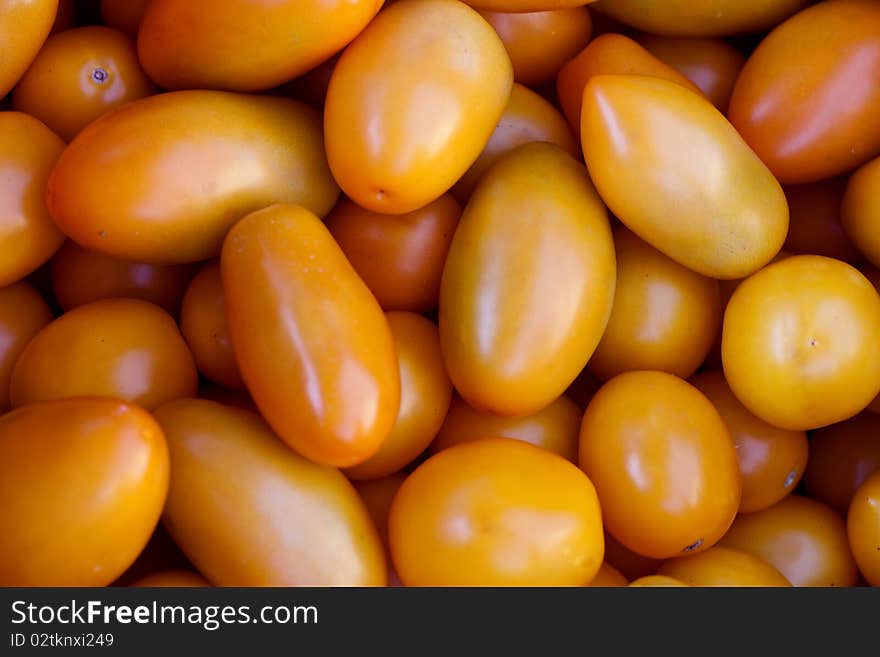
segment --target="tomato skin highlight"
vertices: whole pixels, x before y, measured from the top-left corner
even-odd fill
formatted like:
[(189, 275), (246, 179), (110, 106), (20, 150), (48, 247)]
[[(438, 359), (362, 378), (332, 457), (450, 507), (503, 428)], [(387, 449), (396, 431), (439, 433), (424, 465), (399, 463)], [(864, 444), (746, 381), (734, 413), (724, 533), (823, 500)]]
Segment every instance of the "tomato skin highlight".
[(658, 575), (674, 578), (690, 586), (703, 587), (791, 587), (792, 585), (783, 574), (766, 561), (746, 552), (717, 546), (701, 553), (668, 560), (659, 568)]
[(16, 85), (38, 53), (52, 29), (58, 7), (58, 0), (0, 0), (0, 41), (3, 45), (3, 65), (0, 69), (0, 100)]

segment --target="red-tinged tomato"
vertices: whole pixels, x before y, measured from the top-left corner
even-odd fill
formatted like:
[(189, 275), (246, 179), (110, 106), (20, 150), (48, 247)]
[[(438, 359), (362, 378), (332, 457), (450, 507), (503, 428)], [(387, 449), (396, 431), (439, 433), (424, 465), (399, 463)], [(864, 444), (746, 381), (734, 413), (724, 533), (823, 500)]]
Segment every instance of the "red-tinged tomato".
[(38, 120), (23, 113), (5, 111), (0, 113), (0, 212), (0, 286), (9, 285), (28, 275), (49, 259), (65, 239), (50, 217), (44, 198), (46, 182), (55, 163), (64, 148), (63, 141)]
[(449, 409), (452, 396), (452, 385), (446, 372), (440, 347), (439, 333), (435, 324), (422, 316), (407, 312), (390, 312), (386, 316), (394, 341), (399, 364), (401, 391), (399, 412), (393, 428), (376, 453), (363, 463), (343, 471), (350, 479), (372, 479), (392, 474), (409, 464), (423, 452), (439, 432)]
[(352, 482), (366, 507), (384, 545), (388, 568), (388, 586), (399, 587), (401, 583), (397, 574), (394, 570), (391, 558), (388, 534), (388, 517), (393, 499), (406, 477), (405, 473), (395, 473), (381, 478)]
[(224, 243), (221, 266), (232, 343), (243, 380), (264, 417), (282, 439), (309, 460), (336, 467), (352, 467), (373, 456), (390, 433), (398, 415), (400, 398), (399, 367), (392, 334), (381, 308), (318, 217), (297, 205), (275, 205), (247, 216), (233, 227)]
[(635, 580), (656, 573), (662, 561), (635, 553), (622, 544), (605, 530), (605, 561), (616, 568), (629, 580)]
[(565, 119), (553, 105), (535, 92), (520, 84), (514, 84), (508, 104), (489, 141), (477, 159), (453, 187), (452, 192), (462, 203), (466, 203), (482, 176), (505, 155), (518, 146), (532, 142), (547, 142), (555, 144), (577, 159), (580, 159), (580, 149)]
[(256, 414), (204, 400), (179, 400), (162, 406), (154, 413), (168, 439), (172, 473), (163, 522), (176, 541), (202, 574), (217, 586), (383, 586), (386, 580), (386, 566), (381, 542), (366, 508), (352, 486), (338, 470), (314, 464), (287, 447)]
[(729, 301), (723, 322), (722, 357), (725, 376), (734, 394), (756, 416), (777, 427), (793, 430), (809, 430), (844, 420), (864, 409), (880, 391), (880, 297), (870, 282), (851, 265), (829, 258), (803, 255), (790, 257), (770, 265), (740, 284)]
[(129, 299), (105, 299), (76, 308), (66, 313), (46, 326), (28, 343), (15, 363), (10, 382), (10, 399), (13, 407), (49, 400), (90, 395), (113, 397), (136, 403), (149, 410), (171, 399), (194, 396), (197, 390), (197, 371), (191, 355), (172, 317), (159, 307), (141, 300)]
[(586, 585), (590, 587), (612, 588), (628, 586), (629, 582), (626, 577), (622, 574), (605, 560), (601, 566), (595, 577)]
[(135, 560), (148, 541), (159, 518), (168, 490), (169, 469), (168, 452), (161, 428), (146, 411), (117, 400), (98, 398), (83, 398), (33, 404), (0, 417), (0, 551), (0, 583), (4, 586), (104, 586), (110, 584)]
[(846, 184), (840, 213), (843, 229), (861, 253), (875, 266), (880, 266), (880, 214), (880, 156), (861, 167), (851, 176)]
[[(730, 433), (735, 447), (742, 481), (742, 495), (739, 508), (740, 513), (754, 512), (772, 506), (796, 488), (807, 467), (809, 449), (806, 434), (802, 431), (784, 430), (771, 425), (750, 413), (734, 395), (720, 371), (699, 372), (690, 382), (705, 395), (717, 409)], [(816, 457), (812, 453), (810, 462)]]
[[(52, 29), (58, 7), (58, 0), (0, 0), (0, 41), (3, 51), (3, 60), (0, 69), (0, 98), (6, 95), (19, 80), (35, 57)], [(5, 141), (5, 129), (0, 131)]]
[(722, 39), (668, 37), (646, 34), (639, 37), (639, 42), (656, 57), (681, 73), (697, 86), (710, 101), (722, 112), (726, 113), (736, 80), (746, 60), (740, 51)]
[(103, 23), (111, 27), (127, 33), (133, 36), (137, 36), (141, 19), (151, 0), (100, 0), (100, 13)]
[(784, 187), (790, 210), (790, 225), (784, 248), (794, 254), (819, 255), (838, 259), (851, 263), (859, 263), (863, 258), (845, 233), (841, 218), (841, 211), (846, 185), (846, 178), (835, 178), (814, 183)]
[(31, 285), (22, 281), (0, 289), (0, 413), (4, 412), (10, 407), (9, 394), (9, 387), (14, 365), (20, 354), (35, 335), (52, 320), (52, 312), (42, 297)]
[(383, 0), (299, 0), (292, 2), (237, 0), (152, 0), (140, 20), (138, 35), (138, 50), (141, 62), (152, 79), (166, 89), (208, 88), (235, 91), (259, 91), (274, 87), (311, 69), (343, 48), (370, 22), (382, 6)]
[(769, 263), (781, 248), (787, 234), (789, 217), (786, 199), (781, 186), (721, 113), (706, 99), (668, 80), (630, 75), (603, 75), (591, 78), (584, 91), (581, 136), (587, 166), (598, 191), (611, 211), (631, 230), (660, 251), (694, 271), (713, 278), (728, 279), (745, 277)]
[(702, 553), (669, 560), (662, 565), (659, 571), (659, 576), (670, 577), (682, 582), (689, 586), (702, 587), (792, 587), (791, 582), (776, 568), (768, 562), (748, 552), (717, 546)]
[(825, 587), (830, 586), (855, 586), (857, 579), (857, 570), (848, 544), (846, 527), (843, 518), (828, 507), (816, 501), (796, 495), (790, 495), (772, 507), (755, 513), (739, 515), (722, 541), (721, 545), (752, 554), (772, 564), (795, 586)]
[(211, 585), (206, 579), (197, 573), (183, 570), (175, 570), (158, 572), (147, 576), (131, 584), (132, 587), (175, 587), (179, 588), (210, 587)]
[(596, 9), (626, 24), (650, 33), (675, 36), (723, 36), (741, 33), (758, 32), (771, 28), (806, 5), (809, 0), (603, 0), (595, 5)]
[(677, 579), (663, 575), (649, 575), (633, 581), (628, 585), (631, 587), (688, 587), (689, 585)]
[(406, 479), (392, 502), (389, 519), (390, 546), (396, 568), (405, 586), (583, 586), (592, 580), (602, 564), (604, 550), (601, 513), (593, 484), (579, 469), (561, 457), (516, 439), (496, 438), (454, 446), (429, 458)]
[(626, 371), (647, 370), (665, 371), (687, 379), (705, 359), (720, 328), (722, 311), (718, 282), (689, 270), (655, 249), (621, 225), (614, 232), (617, 272), (614, 302), (606, 329), (588, 365), (591, 371), (603, 381)]
[(67, 310), (101, 299), (123, 297), (142, 299), (160, 306), (173, 315), (177, 314), (187, 286), (195, 271), (192, 265), (157, 265), (131, 262), (86, 249), (68, 240), (51, 259), (51, 284), (55, 297), (62, 309)]
[(584, 90), (590, 79), (599, 75), (632, 75), (656, 77), (668, 80), (690, 89), (696, 93), (700, 93), (699, 89), (683, 75), (657, 58), (635, 41), (621, 34), (609, 33), (597, 37), (581, 52), (567, 63), (559, 70), (556, 87), (560, 104), (567, 119), (577, 134), (581, 132), (581, 118)]
[(343, 190), (356, 204), (379, 213), (404, 214), (425, 206), (451, 188), (474, 161), (488, 141), (508, 101), (513, 81), (511, 62), (498, 35), (478, 13), (456, 0), (413, 0), (394, 4), (383, 11), (343, 53), (333, 72), (326, 99), (324, 118), (325, 141), (330, 167)]
[(615, 283), (615, 257), (607, 214), (583, 167), (555, 144), (533, 143), (518, 147), (490, 169), (476, 188), (462, 216), (445, 264), (441, 286), (439, 317), (441, 342), (447, 368), (456, 390), (476, 410), (509, 416), (532, 415), (563, 394), (585, 365), (604, 331), (611, 309)]
[(218, 384), (230, 388), (240, 388), (244, 387), (236, 360), (229, 332), (226, 303), (219, 262), (215, 260), (206, 264), (193, 279), (184, 297), (180, 314), (180, 329), (191, 351), (198, 369), (204, 376)]
[(659, 559), (705, 550), (717, 542), (733, 521), (740, 503), (741, 485), (736, 454), (730, 434), (712, 403), (694, 387), (675, 376), (661, 372), (644, 371), (621, 374), (610, 381), (594, 396), (584, 415), (580, 436), (579, 464), (597, 488), (606, 530), (633, 552)]
[(205, 381), (199, 386), (198, 395), (199, 398), (217, 402), (224, 405), (236, 407), (259, 414), (258, 409), (247, 391), (240, 389), (227, 388)]
[(828, 505), (842, 515), (846, 513), (855, 492), (872, 474), (880, 469), (880, 416), (870, 413), (863, 413), (848, 420), (822, 428), (812, 433), (810, 439), (810, 457), (804, 478), (805, 490), (810, 497)]
[(787, 184), (812, 182), (847, 172), (880, 152), (880, 85), (874, 84), (880, 75), (880, 4), (872, 0), (833, 0), (820, 3), (802, 11), (783, 23), (767, 36), (749, 58), (737, 82), (730, 104), (729, 117), (734, 126), (780, 181)]
[(426, 206), (405, 215), (387, 215), (365, 210), (346, 198), (341, 200), (327, 218), (326, 225), (355, 270), (367, 285), (385, 311), (401, 310), (416, 312), (426, 312), (437, 308), (442, 271), (453, 235), (461, 214), (461, 207), (450, 195), (445, 194)]
[(585, 6), (554, 10), (522, 13), (480, 12), (484, 19), (488, 21), (499, 35), (512, 62), (515, 80), (524, 85), (537, 85), (552, 79), (563, 65), (585, 47), (590, 39), (592, 27), (590, 13)]
[(69, 141), (86, 125), (110, 110), (153, 93), (154, 88), (140, 67), (134, 43), (127, 34), (102, 26), (88, 26), (65, 31), (49, 38), (15, 89), (12, 99), (14, 109), (31, 115), (40, 120), (65, 140)]
[(876, 473), (859, 487), (854, 496), (847, 517), (847, 528), (850, 547), (859, 569), (867, 582), (873, 586), (880, 586), (880, 473)]
[(182, 91), (149, 97), (129, 104), (98, 119), (81, 131), (60, 157), (48, 183), (47, 200), (53, 219), (70, 238), (87, 248), (132, 261), (169, 264), (202, 260), (218, 255), (225, 233), (243, 215), (276, 202), (295, 202), (323, 217), (333, 206), (339, 194), (323, 153), (320, 117), (316, 111), (302, 103), (285, 98), (243, 95), (216, 91)]

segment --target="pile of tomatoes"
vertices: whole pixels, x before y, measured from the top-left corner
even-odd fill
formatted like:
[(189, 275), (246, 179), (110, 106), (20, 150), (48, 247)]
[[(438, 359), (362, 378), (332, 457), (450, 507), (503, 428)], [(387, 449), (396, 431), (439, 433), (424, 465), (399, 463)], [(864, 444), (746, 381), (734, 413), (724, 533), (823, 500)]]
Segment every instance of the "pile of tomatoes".
[(0, 585), (284, 586), (295, 585), (833, 586), (880, 585), (880, 39), (880, 2), (873, 0), (139, 0), (0, 0), (0, 351)]

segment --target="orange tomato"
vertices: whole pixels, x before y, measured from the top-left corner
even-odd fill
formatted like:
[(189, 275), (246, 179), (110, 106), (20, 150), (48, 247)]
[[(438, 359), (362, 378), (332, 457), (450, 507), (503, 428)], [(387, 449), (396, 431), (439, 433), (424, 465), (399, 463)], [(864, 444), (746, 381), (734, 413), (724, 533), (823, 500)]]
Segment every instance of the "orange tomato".
[(880, 297), (869, 281), (850, 265), (830, 258), (804, 255), (787, 258), (767, 267), (740, 284), (731, 298), (724, 316), (722, 340), (722, 359), (725, 376), (733, 392), (749, 411), (772, 425), (789, 430), (813, 429), (849, 418), (865, 408), (880, 391), (880, 345), (875, 338), (880, 332)]
[(712, 103), (679, 85), (664, 79), (636, 76), (604, 75), (591, 78), (584, 91), (581, 135), (587, 167), (599, 193), (612, 212), (637, 235), (674, 260), (705, 276), (727, 279), (744, 277), (766, 265), (780, 250), (788, 229), (788, 209), (782, 187)]
[(518, 440), (497, 438), (454, 446), (429, 458), (406, 479), (393, 500), (389, 518), (390, 545), (394, 563), (403, 583), (409, 586), (582, 586), (593, 579), (603, 562), (602, 518), (594, 487), (583, 473), (563, 458)]
[(10, 407), (9, 394), (9, 387), (14, 365), (20, 354), (35, 335), (52, 320), (52, 312), (42, 297), (31, 285), (22, 281), (0, 289), (0, 413), (4, 412)]
[(276, 86), (309, 70), (346, 46), (373, 18), (382, 6), (384, 0), (298, 0), (294, 2), (253, 2), (249, 0), (153, 0), (146, 8), (140, 21), (138, 36), (139, 57), (150, 77), (165, 89), (215, 88), (236, 91), (260, 91)]
[(225, 233), (242, 215), (276, 202), (294, 202), (322, 216), (333, 207), (339, 192), (326, 163), (321, 140), (320, 117), (316, 111), (299, 102), (283, 98), (250, 96), (214, 91), (182, 91), (149, 97), (129, 104), (98, 119), (81, 131), (60, 157), (48, 183), (47, 202), (53, 218), (67, 235), (86, 248), (133, 261), (168, 264), (201, 260), (218, 255)]
[(880, 156), (859, 168), (848, 180), (843, 197), (840, 213), (843, 229), (861, 253), (875, 266), (880, 266), (880, 240), (877, 236), (877, 228), (880, 224)]
[(662, 565), (659, 571), (660, 575), (678, 580), (689, 586), (702, 587), (788, 587), (792, 585), (781, 572), (768, 562), (747, 552), (716, 546), (703, 553), (669, 560)]
[(103, 23), (133, 36), (137, 36), (141, 19), (147, 7), (152, 0), (100, 0), (100, 13)]
[(137, 557), (146, 544), (160, 516), (168, 487), (169, 468), (167, 447), (160, 427), (146, 411), (119, 401), (99, 398), (83, 398), (33, 404), (0, 417), (0, 548), (0, 583), (4, 586), (106, 586), (119, 576)]
[(414, 0), (393, 4), (382, 12), (343, 53), (332, 74), (324, 111), (325, 142), (330, 166), (343, 191), (357, 204), (371, 211), (401, 215), (423, 207), (443, 194), (465, 173), (488, 141), (508, 101), (513, 80), (511, 62), (497, 33), (474, 11), (456, 0)]
[(677, 579), (663, 575), (649, 575), (635, 580), (628, 585), (631, 587), (687, 587), (689, 585)]
[(586, 364), (607, 324), (614, 293), (615, 263), (613, 244), (606, 212), (583, 167), (556, 145), (536, 143), (522, 145), (507, 155), (483, 177), (464, 211), (450, 249), (442, 277), (439, 316), (441, 343), (447, 368), (456, 390), (475, 409), (510, 416), (535, 414), (562, 394)]
[(461, 206), (450, 196), (445, 194), (426, 206), (405, 215), (387, 215), (365, 210), (346, 198), (341, 200), (327, 218), (326, 225), (355, 270), (371, 290), (385, 311), (403, 310), (421, 313), (435, 309), (438, 303), (441, 275), (451, 241), (461, 213)]
[(171, 461), (171, 481), (162, 522), (199, 571), (218, 586), (384, 586), (386, 567), (379, 538), (367, 511), (353, 487), (338, 470), (313, 464), (285, 446), (256, 414), (207, 401), (190, 399), (174, 401), (159, 408), (154, 414), (167, 435)]
[(478, 9), (498, 12), (517, 13), (558, 10), (586, 5), (597, 0), (462, 0), (467, 4)]
[(154, 88), (140, 67), (133, 41), (124, 33), (102, 26), (88, 26), (64, 31), (49, 38), (15, 89), (12, 99), (14, 109), (27, 113), (42, 121), (62, 138), (69, 141), (86, 125), (110, 110), (153, 93)]
[(833, 0), (807, 8), (783, 23), (767, 36), (749, 58), (738, 80), (731, 100), (729, 114), (731, 122), (779, 180), (784, 183), (806, 183), (842, 174), (880, 153), (880, 87), (873, 82), (880, 74), (880, 4), (872, 0)]
[[(52, 28), (58, 7), (58, 0), (0, 0), (0, 44), (3, 44), (3, 64), (0, 68), (0, 99), (10, 91), (25, 72), (44, 43)], [(8, 130), (2, 129), (5, 138)]]
[(873, 586), (880, 586), (880, 473), (875, 473), (860, 486), (854, 495), (847, 517), (847, 528), (850, 547), (859, 569), (867, 582)]
[(605, 331), (587, 366), (600, 379), (606, 380), (625, 371), (644, 370), (660, 370), (688, 378), (705, 359), (720, 328), (722, 311), (718, 282), (686, 268), (650, 246), (624, 227), (617, 227), (614, 232), (617, 267), (617, 281), (611, 314)]
[(210, 587), (211, 585), (205, 578), (198, 574), (190, 571), (180, 570), (176, 571), (163, 571), (146, 576), (130, 585), (136, 587)]
[(44, 199), (46, 181), (57, 158), (64, 148), (62, 140), (36, 119), (21, 112), (0, 112), (0, 169), (3, 173), (0, 177), (0, 286), (9, 285), (29, 274), (49, 259), (65, 239), (50, 217)]
[(809, 184), (788, 186), (785, 189), (790, 211), (790, 222), (789, 231), (784, 248), (794, 254), (821, 255), (856, 264), (862, 260), (861, 256), (845, 233), (841, 218), (841, 207), (843, 202), (846, 182), (842, 177)]
[(595, 577), (586, 586), (593, 587), (600, 587), (607, 588), (628, 586), (629, 582), (626, 577), (606, 561), (601, 565)]
[[(699, 373), (691, 379), (691, 383), (705, 395), (717, 409), (730, 433), (735, 447), (742, 481), (742, 495), (739, 508), (740, 513), (754, 512), (772, 506), (796, 488), (808, 465), (808, 443), (805, 432), (781, 429), (771, 425), (750, 413), (735, 396), (728, 385), (722, 372), (707, 371)], [(809, 462), (813, 463), (814, 454)]]
[(391, 331), (380, 307), (319, 218), (297, 205), (276, 205), (246, 216), (230, 230), (223, 247), (221, 266), (232, 343), (243, 380), (264, 417), (282, 439), (307, 458), (325, 465), (348, 467), (362, 463), (375, 454), (392, 429), (398, 415), (400, 396), (399, 367)]
[(82, 306), (68, 312), (46, 326), (29, 342), (15, 363), (10, 382), (10, 399), (14, 407), (41, 401), (89, 395), (114, 397), (136, 403), (149, 411), (168, 400), (195, 395), (197, 390), (197, 371), (191, 355), (173, 319), (162, 309), (145, 301), (132, 299), (105, 299)]
[(722, 419), (710, 401), (691, 385), (672, 375), (660, 372), (644, 371), (621, 374), (604, 385), (587, 407), (581, 427), (579, 461), (581, 467), (596, 486), (607, 530), (626, 547), (637, 553), (659, 559), (705, 550), (717, 542), (733, 521), (740, 503), (741, 485), (734, 445)]
[(410, 463), (424, 451), (438, 433), (449, 408), (452, 395), (452, 385), (446, 373), (441, 351), (438, 328), (431, 321), (417, 314), (406, 312), (390, 312), (386, 316), (394, 341), (399, 364), (401, 387), (400, 408), (394, 426), (375, 454), (363, 463), (343, 471), (350, 479), (372, 479), (392, 474)]
[(638, 554), (629, 549), (608, 533), (606, 528), (605, 537), (605, 561), (616, 568), (629, 580), (635, 580), (655, 573), (663, 561)]
[(848, 544), (846, 527), (842, 518), (828, 507), (811, 499), (791, 494), (774, 506), (758, 512), (739, 516), (721, 542), (724, 546), (747, 552), (765, 560), (776, 568), (795, 586), (855, 586), (857, 578), (857, 570)]
[(393, 499), (406, 477), (404, 473), (396, 473), (380, 478), (352, 482), (355, 488), (363, 501), (384, 545), (388, 569), (388, 586), (399, 587), (401, 583), (397, 574), (394, 570), (391, 558), (388, 533), (388, 516)]

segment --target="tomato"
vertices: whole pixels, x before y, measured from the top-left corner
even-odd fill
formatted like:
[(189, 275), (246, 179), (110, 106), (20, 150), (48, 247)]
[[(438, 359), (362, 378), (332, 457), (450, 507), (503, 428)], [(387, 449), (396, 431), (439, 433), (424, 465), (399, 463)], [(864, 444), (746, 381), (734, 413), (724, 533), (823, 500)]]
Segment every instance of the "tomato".
[(877, 236), (877, 227), (880, 223), (880, 171), (880, 157), (878, 157), (858, 169), (849, 179), (845, 189), (840, 212), (843, 229), (861, 253), (875, 266), (880, 266), (880, 240)]
[(352, 482), (363, 501), (380, 536), (385, 550), (388, 567), (388, 586), (399, 587), (401, 583), (391, 561), (388, 533), (388, 516), (393, 499), (406, 477), (404, 473), (396, 473), (380, 478)]
[(655, 573), (663, 561), (641, 555), (631, 551), (605, 530), (605, 562), (617, 568), (628, 580), (635, 580)]
[(497, 12), (518, 13), (559, 10), (591, 4), (597, 0), (462, 0), (467, 4), (479, 9)]
[(140, 21), (138, 36), (138, 52), (144, 67), (152, 79), (166, 89), (210, 88), (237, 91), (260, 91), (276, 86), (309, 70), (342, 49), (371, 21), (383, 4), (383, 0), (298, 0), (294, 2), (255, 2), (248, 0), (154, 0), (147, 7)]
[(0, 286), (9, 285), (29, 274), (49, 259), (65, 239), (50, 217), (43, 197), (46, 181), (57, 158), (64, 148), (62, 140), (37, 119), (18, 112), (0, 112), (0, 176)]
[(431, 321), (417, 314), (406, 312), (390, 312), (386, 316), (394, 341), (399, 364), (401, 387), (400, 408), (393, 428), (376, 453), (366, 461), (343, 472), (351, 479), (371, 479), (392, 474), (410, 463), (424, 451), (438, 433), (449, 408), (452, 395), (452, 385), (446, 372), (441, 352), (438, 329)]
[(248, 96), (216, 91), (182, 91), (149, 97), (129, 104), (96, 120), (81, 132), (61, 155), (48, 183), (47, 202), (53, 218), (67, 235), (86, 248), (133, 261), (168, 264), (201, 260), (218, 255), (225, 233), (242, 215), (276, 202), (295, 202), (322, 216), (331, 210), (339, 193), (328, 169), (321, 141), (320, 117), (316, 111), (299, 102), (283, 98)]
[(874, 83), (880, 74), (880, 4), (872, 0), (835, 0), (820, 3), (802, 11), (783, 23), (767, 36), (749, 58), (738, 80), (730, 103), (729, 120), (782, 183), (806, 183), (842, 174), (880, 153), (880, 87)]
[(636, 76), (604, 75), (591, 78), (584, 91), (581, 135), (587, 167), (599, 193), (612, 212), (637, 235), (674, 260), (703, 275), (725, 279), (744, 277), (766, 265), (780, 250), (788, 230), (788, 209), (783, 189), (721, 113), (704, 98), (668, 80)]
[(585, 47), (590, 39), (592, 28), (589, 10), (584, 6), (544, 11), (521, 13), (508, 13), (485, 11), (480, 12), (484, 19), (490, 23), (501, 39), (512, 62), (515, 80), (524, 85), (536, 85), (552, 79), (563, 65)]
[(880, 345), (876, 338), (880, 331), (880, 297), (869, 281), (850, 265), (830, 258), (806, 255), (791, 257), (772, 264), (740, 284), (731, 298), (724, 316), (722, 343), (722, 359), (725, 376), (734, 394), (756, 416), (777, 427), (793, 430), (813, 429), (849, 418), (865, 408), (880, 391)]
[(27, 113), (42, 121), (65, 140), (70, 140), (86, 125), (106, 112), (127, 103), (150, 95), (155, 90), (140, 67), (135, 47), (130, 37), (118, 31), (102, 26), (88, 26), (62, 32), (49, 38), (15, 89), (12, 100), (14, 109)]
[(505, 155), (518, 146), (532, 142), (547, 142), (555, 144), (577, 159), (580, 155), (580, 149), (565, 119), (553, 105), (535, 92), (520, 84), (515, 83), (507, 106), (493, 134), (478, 158), (452, 188), (452, 192), (462, 203), (466, 203), (482, 176)]
[(595, 577), (586, 586), (593, 587), (600, 587), (607, 588), (628, 586), (629, 582), (626, 577), (606, 561), (601, 565)]
[(581, 130), (581, 115), (584, 92), (587, 83), (595, 76), (611, 74), (648, 76), (661, 78), (677, 83), (699, 94), (699, 89), (683, 75), (673, 68), (667, 65), (633, 40), (621, 34), (609, 33), (597, 37), (581, 52), (560, 69), (557, 78), (557, 92), (560, 104), (570, 124), (579, 135)]
[(722, 419), (709, 400), (691, 385), (672, 375), (663, 372), (644, 371), (621, 374), (605, 384), (594, 397), (584, 414), (580, 436), (579, 464), (596, 486), (607, 530), (627, 548), (640, 554), (659, 559), (705, 550), (718, 541), (733, 521), (740, 502), (741, 486), (734, 445)]
[(780, 571), (795, 586), (855, 586), (857, 578), (856, 566), (850, 552), (844, 520), (828, 507), (816, 501), (796, 495), (790, 495), (774, 506), (758, 512), (739, 516), (721, 541), (722, 545), (752, 554), (767, 561)]
[(454, 446), (429, 458), (406, 479), (392, 502), (389, 519), (390, 542), (394, 563), (403, 583), (409, 586), (581, 586), (592, 580), (601, 566), (604, 551), (601, 514), (594, 487), (583, 473), (563, 458), (519, 440), (496, 438)]
[(807, 4), (809, 0), (603, 0), (595, 8), (619, 21), (650, 33), (677, 36), (721, 36), (749, 32), (758, 32), (772, 27)]
[(691, 383), (713, 403), (727, 426), (735, 446), (742, 482), (742, 495), (739, 508), (740, 513), (754, 512), (772, 506), (796, 488), (808, 465), (808, 444), (805, 432), (781, 429), (771, 425), (750, 413), (735, 396), (728, 385), (721, 371), (704, 371), (691, 378)]
[(31, 339), (46, 325), (52, 320), (52, 312), (42, 297), (32, 286), (25, 282), (19, 282), (0, 289), (0, 414), (9, 408), (9, 387), (14, 365), (19, 356)]
[(847, 181), (841, 177), (809, 184), (788, 186), (785, 189), (790, 211), (790, 222), (789, 231), (784, 248), (794, 254), (821, 255), (856, 264), (862, 260), (861, 256), (845, 233), (841, 218), (841, 210)]
[(848, 420), (822, 428), (812, 433), (810, 441), (810, 457), (804, 479), (806, 492), (811, 497), (831, 507), (840, 514), (846, 513), (855, 492), (872, 474), (880, 469), (880, 416), (870, 413), (863, 413)]
[(580, 424), (582, 413), (575, 403), (563, 395), (534, 414), (517, 417), (505, 417), (479, 411), (468, 405), (466, 401), (457, 396), (453, 400), (442, 426), (436, 438), (430, 446), (431, 453), (435, 453), (455, 445), (492, 437), (501, 437), (521, 440), (555, 453), (570, 461), (576, 462)]
[(135, 403), (149, 410), (168, 400), (195, 395), (197, 390), (197, 372), (191, 355), (173, 319), (162, 309), (145, 301), (132, 299), (105, 299), (82, 306), (68, 312), (45, 327), (28, 343), (15, 363), (10, 382), (10, 398), (14, 407), (41, 401), (89, 395), (114, 397)]
[(314, 464), (285, 446), (256, 414), (203, 400), (180, 400), (161, 406), (154, 414), (167, 435), (171, 461), (171, 482), (162, 522), (199, 571), (217, 586), (384, 586), (386, 569), (380, 540), (367, 511), (353, 487), (338, 470)]
[(326, 219), (326, 225), (354, 268), (386, 311), (401, 310), (424, 312), (435, 309), (438, 303), (441, 275), (451, 241), (461, 213), (461, 206), (449, 195), (445, 194), (426, 206), (405, 215), (386, 215), (363, 209), (344, 197)]
[(746, 60), (744, 56), (734, 47), (721, 39), (668, 37), (652, 35), (643, 35), (638, 38), (641, 45), (662, 61), (680, 72), (696, 85), (715, 107), (726, 113), (736, 80)]
[(159, 518), (168, 488), (169, 466), (167, 449), (161, 428), (146, 411), (113, 399), (83, 398), (33, 404), (0, 417), (0, 551), (0, 584), (7, 586), (107, 586), (133, 562), (145, 546)]
[(68, 239), (51, 260), (51, 283), (57, 301), (65, 311), (101, 299), (119, 297), (139, 298), (160, 306), (175, 316), (194, 271), (191, 265), (158, 265), (130, 262), (85, 249)]
[(617, 267), (617, 281), (612, 312), (605, 331), (587, 367), (601, 379), (606, 380), (625, 371), (642, 370), (661, 370), (686, 378), (693, 374), (706, 357), (720, 328), (722, 311), (718, 283), (684, 267), (647, 244), (624, 227), (617, 227), (614, 232)]
[(147, 7), (152, 0), (100, 0), (100, 13), (103, 23), (111, 27), (129, 34), (133, 36), (137, 36), (141, 19)]
[[(0, 43), (3, 49), (3, 64), (0, 68), (0, 98), (6, 95), (20, 79), (44, 43), (52, 28), (58, 6), (58, 0), (0, 0)], [(5, 130), (0, 130), (5, 139)]]
[(633, 581), (627, 586), (634, 587), (688, 587), (689, 585), (677, 579), (663, 575), (649, 575)]
[(325, 141), (330, 168), (343, 190), (355, 203), (371, 211), (401, 215), (423, 207), (443, 194), (464, 174), (488, 141), (508, 101), (513, 80), (512, 64), (497, 33), (474, 11), (456, 0), (412, 0), (394, 4), (382, 12), (343, 53), (333, 72), (327, 94), (324, 116)]
[(684, 583), (689, 586), (704, 587), (788, 587), (792, 585), (781, 572), (768, 562), (747, 552), (716, 546), (702, 553), (669, 560), (662, 565), (659, 571), (660, 576), (671, 577)]
[(392, 429), (398, 415), (400, 398), (399, 367), (391, 331), (380, 307), (319, 218), (299, 206), (277, 205), (249, 214), (232, 228), (224, 243), (221, 266), (232, 343), (243, 380), (264, 417), (281, 438), (309, 460), (336, 467), (350, 467), (363, 462), (375, 454)]
[(208, 379), (228, 388), (240, 388), (244, 387), (235, 357), (229, 331), (226, 303), (221, 276), (219, 261), (214, 260), (206, 264), (193, 279), (186, 292), (180, 312), (180, 329), (191, 351), (198, 369)]
[(873, 586), (880, 586), (880, 473), (875, 473), (861, 485), (854, 495), (847, 517), (847, 526), (849, 542), (855, 560), (863, 576)]
[(200, 575), (196, 573), (188, 571), (162, 571), (146, 576), (135, 582), (130, 586), (139, 587), (209, 587), (212, 585)]

